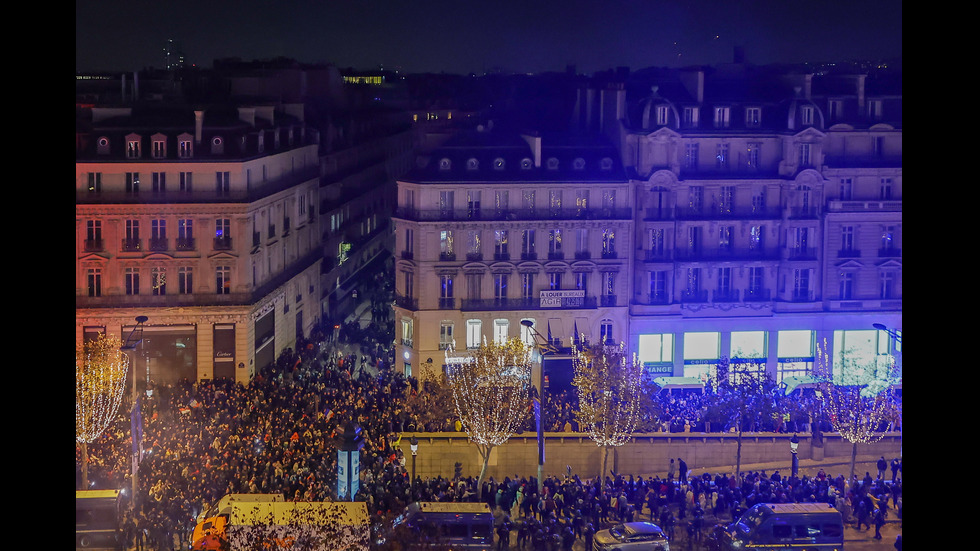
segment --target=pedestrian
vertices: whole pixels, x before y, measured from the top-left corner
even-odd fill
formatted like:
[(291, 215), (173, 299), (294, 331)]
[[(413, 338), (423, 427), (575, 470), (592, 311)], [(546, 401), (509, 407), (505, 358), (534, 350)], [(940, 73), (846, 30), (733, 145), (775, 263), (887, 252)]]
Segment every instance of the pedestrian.
[(888, 463), (882, 455), (877, 462), (876, 466), (877, 468), (877, 478), (881, 479), (884, 475), (888, 467)]
[(669, 463), (668, 472), (668, 481), (672, 481), (674, 477), (675, 471), (675, 465), (674, 460), (675, 459), (671, 458)]
[(687, 483), (687, 478), (688, 468), (686, 463), (683, 459), (679, 458), (678, 459), (679, 481), (683, 483)]
[(513, 526), (509, 517), (505, 515), (498, 527), (497, 531), (498, 537), (497, 550), (505, 550), (509, 549), (510, 532)]
[(869, 530), (871, 527), (868, 517), (869, 513), (865, 499), (859, 499), (855, 508), (855, 515), (857, 520), (856, 527), (857, 530), (861, 530), (862, 525), (866, 525)]
[(594, 528), (592, 523), (587, 523), (584, 529), (584, 547), (587, 551), (591, 551), (593, 548), (593, 544), (595, 532)]
[(898, 458), (894, 458), (891, 463), (891, 470), (892, 474), (891, 481), (893, 485), (896, 481), (900, 465), (900, 462)]
[(875, 511), (874, 516), (875, 528), (875, 532), (874, 539), (878, 540), (882, 540), (881, 531), (881, 527), (885, 524), (885, 520), (886, 514), (884, 506), (879, 506)]

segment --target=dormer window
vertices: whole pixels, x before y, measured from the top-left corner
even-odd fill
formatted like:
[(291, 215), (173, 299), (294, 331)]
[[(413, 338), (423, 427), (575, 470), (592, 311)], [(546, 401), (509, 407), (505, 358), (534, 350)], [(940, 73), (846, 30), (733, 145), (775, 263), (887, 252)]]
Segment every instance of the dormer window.
[(835, 122), (839, 121), (843, 119), (843, 101), (838, 99), (833, 100), (829, 100), (828, 105), (829, 116), (831, 122)]
[(685, 128), (694, 128), (698, 126), (699, 122), (699, 111), (698, 107), (691, 106), (689, 107), (685, 107), (683, 113), (684, 120), (683, 120)]
[(873, 99), (867, 101), (867, 115), (869, 120), (882, 120), (882, 100)]
[(559, 162), (557, 158), (553, 157), (552, 157), (547, 160), (547, 161), (546, 165), (548, 170), (557, 170), (558, 168)]
[(662, 126), (667, 125), (668, 121), (669, 107), (666, 105), (660, 105), (656, 107), (656, 124)]
[(714, 110), (714, 126), (717, 128), (726, 128), (729, 126), (730, 118), (730, 109), (727, 107), (716, 107)]
[(219, 154), (223, 153), (223, 139), (219, 136), (214, 136), (211, 141), (211, 150), (213, 154)]
[(600, 170), (607, 171), (612, 170), (613, 163), (612, 159), (608, 157), (603, 157), (600, 162)]
[(447, 171), (451, 169), (451, 163), (450, 159), (446, 158), (442, 158), (439, 163), (439, 169), (442, 171)]
[(759, 127), (761, 124), (761, 108), (757, 107), (747, 107), (745, 113), (746, 116), (745, 121), (746, 127)]
[(192, 141), (188, 139), (182, 139), (178, 141), (178, 158), (190, 158), (193, 156), (193, 152)]
[(572, 165), (574, 170), (579, 171), (584, 170), (586, 163), (584, 159), (580, 157), (579, 158), (575, 158)]
[(813, 106), (809, 105), (804, 105), (801, 109), (801, 123), (804, 125), (814, 125), (814, 111)]
[(155, 159), (162, 159), (166, 157), (166, 141), (163, 139), (154, 139), (152, 142), (152, 157)]
[(523, 158), (521, 161), (521, 169), (524, 170), (529, 170), (534, 167), (533, 166), (533, 161), (529, 158)]
[(467, 170), (472, 171), (478, 170), (479, 168), (479, 161), (475, 158), (471, 158), (467, 160)]
[(504, 169), (506, 164), (503, 158), (496, 158), (493, 162), (493, 167), (494, 169), (499, 171)]
[(140, 142), (139, 138), (127, 138), (127, 150), (126, 157), (129, 159), (139, 159), (141, 156), (141, 151)]

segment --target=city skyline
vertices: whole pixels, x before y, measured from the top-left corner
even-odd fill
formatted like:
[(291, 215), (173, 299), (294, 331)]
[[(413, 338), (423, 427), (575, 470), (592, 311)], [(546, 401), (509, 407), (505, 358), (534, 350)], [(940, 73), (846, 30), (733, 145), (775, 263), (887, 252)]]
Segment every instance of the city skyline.
[(122, 2), (118, 0), (76, 0), (76, 71), (126, 71), (165, 66), (164, 48), (170, 39), (180, 46), (190, 64), (206, 68), (219, 58), (264, 59), (284, 57), (307, 63), (326, 63), (345, 68), (464, 74), (495, 71), (532, 73), (563, 70), (572, 65), (582, 74), (622, 67), (710, 65), (731, 62), (737, 47), (744, 53), (744, 61), (755, 64), (895, 59), (902, 56), (902, 1), (858, 0), (815, 0), (808, 2), (760, 0), (742, 4), (709, 0), (684, 2), (624, 0), (598, 1), (570, 0), (452, 2), (431, 0), (421, 5), (384, 0), (350, 3), (298, 0), (280, 2), (215, 0), (203, 3), (178, 0), (157, 4)]

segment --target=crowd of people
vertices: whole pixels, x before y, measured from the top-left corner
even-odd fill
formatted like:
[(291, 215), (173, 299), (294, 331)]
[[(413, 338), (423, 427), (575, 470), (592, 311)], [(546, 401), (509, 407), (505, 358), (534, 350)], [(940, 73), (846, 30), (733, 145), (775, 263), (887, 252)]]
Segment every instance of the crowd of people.
[[(812, 479), (749, 472), (737, 479), (726, 475), (637, 479), (629, 476), (583, 479), (573, 475), (547, 478), (539, 495), (537, 480), (516, 474), (501, 481), (487, 480), (481, 489), (473, 477), (410, 479), (396, 438), (405, 430), (461, 430), (452, 414), (432, 415), (419, 381), (391, 370), (391, 349), (351, 329), (343, 332), (319, 331), (300, 342), (246, 385), (222, 379), (155, 387), (151, 396), (142, 398), (143, 438), (135, 496), (125, 516), (125, 541), (140, 550), (188, 548), (197, 514), (227, 493), (279, 493), (294, 501), (330, 501), (336, 489), (336, 442), (348, 420), (362, 427), (361, 469), (363, 477), (356, 499), (365, 501), (375, 524), (381, 525), (413, 501), (476, 501), (480, 495), (501, 515), (501, 523), (515, 532), (521, 549), (568, 549), (575, 540), (589, 540), (596, 531), (612, 522), (646, 518), (660, 522), (672, 535), (675, 526), (694, 527), (690, 537), (699, 537), (709, 517), (731, 518), (742, 509), (762, 501), (827, 501), (860, 523), (875, 519), (872, 511), (901, 507), (901, 480), (831, 478), (822, 474)], [(92, 488), (131, 488), (130, 404), (124, 404), (114, 425), (88, 449), (87, 477)], [(697, 430), (703, 394), (662, 395), (654, 430)], [(545, 394), (545, 430), (574, 430), (574, 396), (557, 392)], [(76, 471), (81, 479), (81, 451), (76, 445)]]

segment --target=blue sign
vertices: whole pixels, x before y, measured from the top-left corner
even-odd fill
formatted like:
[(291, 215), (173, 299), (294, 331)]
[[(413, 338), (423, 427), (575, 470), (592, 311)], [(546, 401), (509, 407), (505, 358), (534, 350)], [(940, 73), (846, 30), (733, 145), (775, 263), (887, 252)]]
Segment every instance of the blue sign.
[(347, 451), (339, 450), (337, 463), (338, 467), (337, 478), (338, 487), (337, 491), (338, 499), (342, 500), (347, 499), (353, 501), (359, 489), (359, 451)]

